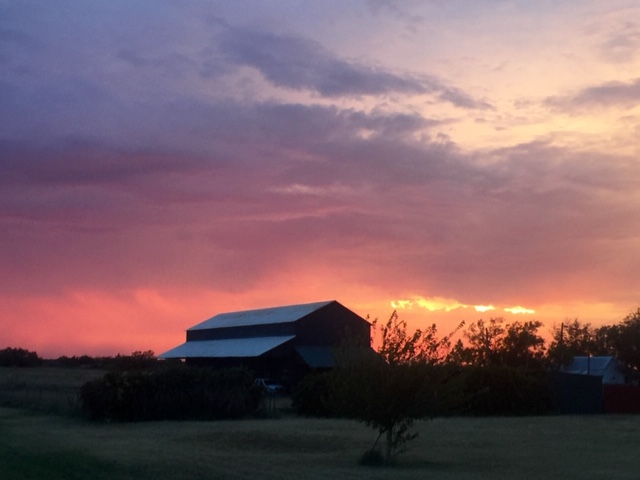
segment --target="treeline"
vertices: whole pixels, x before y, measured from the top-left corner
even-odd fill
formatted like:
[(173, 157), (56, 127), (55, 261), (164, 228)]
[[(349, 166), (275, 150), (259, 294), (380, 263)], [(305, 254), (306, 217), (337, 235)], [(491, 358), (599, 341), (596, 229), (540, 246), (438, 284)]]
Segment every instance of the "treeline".
[(140, 370), (154, 367), (158, 363), (153, 351), (136, 351), (129, 355), (123, 355), (119, 354), (114, 357), (103, 356), (93, 357), (87, 355), (77, 356), (62, 356), (55, 359), (43, 359), (35, 351), (31, 351), (21, 348), (15, 348), (10, 347), (0, 350), (0, 367), (33, 367), (46, 366), (72, 368), (90, 368), (121, 371)]
[(152, 350), (146, 351), (135, 351), (129, 355), (125, 355), (119, 354), (114, 357), (91, 357), (86, 355), (69, 357), (62, 356), (54, 360), (45, 360), (45, 364), (50, 366), (67, 367), (74, 368), (78, 367), (83, 368), (93, 368), (97, 369), (121, 371), (142, 370), (154, 367), (159, 363)]
[(4, 349), (0, 350), (0, 367), (36, 367), (43, 364), (43, 360), (38, 356), (36, 352), (29, 351), (25, 349), (8, 347)]

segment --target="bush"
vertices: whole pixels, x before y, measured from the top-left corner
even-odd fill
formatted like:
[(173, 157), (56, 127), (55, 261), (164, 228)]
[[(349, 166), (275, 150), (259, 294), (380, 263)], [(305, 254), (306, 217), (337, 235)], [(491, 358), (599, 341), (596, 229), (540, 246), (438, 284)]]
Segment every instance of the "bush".
[(358, 465), (375, 467), (388, 466), (388, 464), (379, 449), (369, 449), (363, 453), (358, 462)]
[(330, 417), (334, 412), (332, 406), (331, 393), (330, 395), (331, 373), (323, 373), (307, 375), (297, 386), (292, 393), (292, 406), (297, 414), (321, 417)]
[(486, 367), (469, 367), (462, 370), (463, 407), (460, 413), (474, 415), (536, 415), (549, 413), (551, 408), (551, 399), (548, 375), (545, 371), (501, 366), (488, 366)]
[(157, 420), (170, 420), (239, 418), (253, 413), (258, 409), (260, 398), (260, 390), (254, 385), (252, 375), (243, 369), (216, 370), (183, 366), (144, 371), (119, 372), (115, 371), (105, 374), (103, 378), (88, 382), (81, 387), (80, 396), (82, 410), (87, 417), (94, 420), (134, 421)]

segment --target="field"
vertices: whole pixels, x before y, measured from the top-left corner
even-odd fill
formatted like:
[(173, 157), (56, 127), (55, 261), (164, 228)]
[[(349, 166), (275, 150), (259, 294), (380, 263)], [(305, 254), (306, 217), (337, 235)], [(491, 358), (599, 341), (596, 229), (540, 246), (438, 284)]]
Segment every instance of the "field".
[(89, 380), (103, 376), (105, 371), (95, 369), (73, 368), (56, 368), (52, 367), (30, 368), (5, 367), (0, 369), (0, 406), (9, 406), (26, 408), (43, 412), (65, 414), (77, 413), (78, 407), (78, 392), (81, 385)]
[[(179, 479), (354, 479), (358, 478), (431, 479), (640, 479), (640, 416), (531, 417), (523, 418), (460, 418), (438, 419), (417, 424), (420, 436), (392, 468), (366, 467), (357, 465), (358, 457), (375, 441), (375, 431), (353, 421), (300, 418), (282, 410), (276, 418), (212, 422), (157, 422), (130, 424), (92, 424), (77, 417), (3, 406), (0, 410), (0, 471), (6, 479)], [(0, 389), (5, 373), (0, 371)], [(42, 383), (47, 375), (38, 377)]]

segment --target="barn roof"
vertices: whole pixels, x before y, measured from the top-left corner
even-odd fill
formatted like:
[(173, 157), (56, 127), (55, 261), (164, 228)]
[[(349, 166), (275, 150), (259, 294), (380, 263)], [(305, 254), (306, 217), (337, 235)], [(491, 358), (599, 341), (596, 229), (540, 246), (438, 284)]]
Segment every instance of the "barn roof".
[(323, 302), (268, 308), (219, 314), (204, 321), (188, 329), (187, 331), (217, 328), (272, 324), (294, 322), (319, 309), (335, 301), (325, 301)]
[(210, 358), (251, 357), (257, 357), (281, 345), (294, 338), (294, 336), (278, 336), (274, 337), (262, 337), (242, 338), (222, 339), (199, 341), (188, 341), (162, 354), (160, 358), (187, 358), (191, 357)]

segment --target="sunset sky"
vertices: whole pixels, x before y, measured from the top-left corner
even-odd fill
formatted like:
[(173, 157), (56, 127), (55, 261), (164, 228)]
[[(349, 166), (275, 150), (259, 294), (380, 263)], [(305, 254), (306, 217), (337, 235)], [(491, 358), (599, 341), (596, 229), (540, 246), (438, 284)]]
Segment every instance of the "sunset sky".
[(362, 316), (386, 319), (395, 307), (415, 328), (435, 323), (444, 335), (462, 319), (541, 320), (549, 327), (574, 317), (596, 325), (616, 323), (640, 305), (640, 8), (633, 0), (231, 1), (0, 1), (0, 347), (24, 347), (48, 358), (64, 355), (112, 355), (146, 349), (160, 353), (184, 341), (184, 329), (221, 312), (335, 299)]

